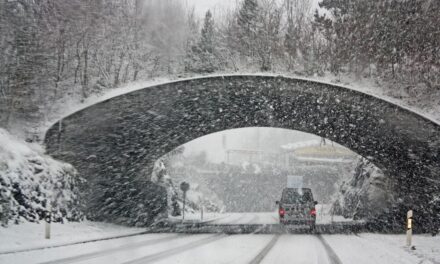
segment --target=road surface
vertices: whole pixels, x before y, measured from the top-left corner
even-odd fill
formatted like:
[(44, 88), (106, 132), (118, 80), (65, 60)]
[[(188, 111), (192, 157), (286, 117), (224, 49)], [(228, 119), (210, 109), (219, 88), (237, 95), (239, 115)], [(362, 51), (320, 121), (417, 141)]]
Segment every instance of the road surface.
[[(398, 264), (429, 263), (437, 264), (436, 260), (417, 255), (403, 247), (404, 237), (368, 234), (354, 235), (285, 234), (242, 234), (238, 235), (216, 234), (182, 234), (168, 233), (166, 234), (149, 234), (47, 249), (9, 254), (0, 254), (0, 263), (28, 264), (33, 263), (56, 264), (79, 263), (83, 264), (90, 263), (121, 263), (125, 264), (148, 263), (180, 263), (199, 264), (248, 263), (265, 263), (338, 264), (342, 263), (349, 264), (357, 263), (361, 264), (382, 263)], [(254, 223), (273, 219), (272, 215), (254, 214), (230, 214), (224, 218), (216, 220), (217, 224), (239, 224)]]

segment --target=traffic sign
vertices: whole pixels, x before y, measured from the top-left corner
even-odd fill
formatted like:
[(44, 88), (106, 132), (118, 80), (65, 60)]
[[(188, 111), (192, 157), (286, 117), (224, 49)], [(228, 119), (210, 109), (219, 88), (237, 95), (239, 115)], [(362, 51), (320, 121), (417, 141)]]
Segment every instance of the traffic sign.
[(186, 193), (189, 189), (190, 187), (189, 183), (185, 182), (183, 182), (180, 184), (180, 188), (183, 192), (183, 205), (182, 222), (183, 222), (185, 218), (185, 213), (186, 197)]
[(189, 183), (185, 182), (182, 182), (180, 185), (180, 189), (184, 192), (188, 191), (190, 187)]

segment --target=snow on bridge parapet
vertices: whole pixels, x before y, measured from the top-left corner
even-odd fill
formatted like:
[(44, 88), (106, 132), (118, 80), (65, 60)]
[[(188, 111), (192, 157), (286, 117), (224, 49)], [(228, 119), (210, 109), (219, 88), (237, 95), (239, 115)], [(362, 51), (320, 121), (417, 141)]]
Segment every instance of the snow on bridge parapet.
[(325, 84), (330, 86), (343, 88), (363, 93), (391, 103), (425, 118), (436, 124), (440, 124), (440, 115), (434, 116), (424, 112), (422, 109), (415, 106), (410, 106), (400, 99), (387, 96), (382, 88), (370, 83), (360, 83), (355, 81), (348, 85), (343, 85), (332, 82), (330, 78), (321, 77), (313, 78), (305, 78), (300, 76), (279, 74), (255, 73), (226, 73), (222, 74), (217, 74), (198, 76), (194, 76), (186, 78), (159, 78), (151, 80), (135, 82), (121, 87), (109, 90), (102, 94), (96, 94), (82, 101), (77, 100), (71, 101), (63, 101), (54, 107), (55, 111), (48, 114), (47, 120), (40, 129), (40, 138), (44, 138), (44, 134), (55, 123), (74, 113), (96, 104), (122, 95), (156, 86), (167, 84), (200, 79), (205, 79), (232, 76), (243, 76), (276, 77), (301, 80)]

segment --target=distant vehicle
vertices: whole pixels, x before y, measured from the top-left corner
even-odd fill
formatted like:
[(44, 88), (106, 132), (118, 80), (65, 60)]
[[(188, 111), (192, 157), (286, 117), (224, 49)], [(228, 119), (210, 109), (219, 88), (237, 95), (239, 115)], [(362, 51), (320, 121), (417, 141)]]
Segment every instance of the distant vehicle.
[(284, 188), (281, 196), (281, 200), (276, 202), (279, 208), (278, 207), (279, 218), (280, 224), (301, 225), (305, 225), (309, 226), (312, 231), (315, 229), (316, 219), (316, 211), (315, 206), (318, 202), (314, 201), (312, 192), (310, 188)]

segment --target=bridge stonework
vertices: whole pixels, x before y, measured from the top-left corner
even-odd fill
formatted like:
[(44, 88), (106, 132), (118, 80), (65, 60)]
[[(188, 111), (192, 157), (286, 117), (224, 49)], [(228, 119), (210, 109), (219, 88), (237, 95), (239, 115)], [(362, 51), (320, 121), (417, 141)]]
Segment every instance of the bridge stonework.
[[(116, 221), (138, 217), (141, 211), (151, 220), (163, 207), (158, 203), (152, 202), (145, 204), (145, 200), (163, 200), (161, 187), (148, 181), (155, 161), (176, 147), (202, 136), (227, 129), (250, 127), (270, 127), (297, 130), (327, 138), (348, 148), (368, 159), (396, 182), (392, 190), (397, 196), (399, 205), (423, 212), (435, 193), (439, 193), (440, 169), (440, 126), (433, 122), (408, 110), (378, 98), (345, 88), (311, 81), (280, 77), (258, 76), (225, 76), (200, 78), (169, 83), (139, 90), (104, 101), (75, 113), (61, 120), (47, 131), (45, 141), (48, 153), (75, 166), (81, 175), (88, 180), (93, 196), (89, 200), (90, 208), (95, 208), (96, 218)], [(120, 179), (120, 186), (106, 186), (106, 180), (115, 178)], [(100, 208), (114, 207), (113, 213), (100, 213)]]

